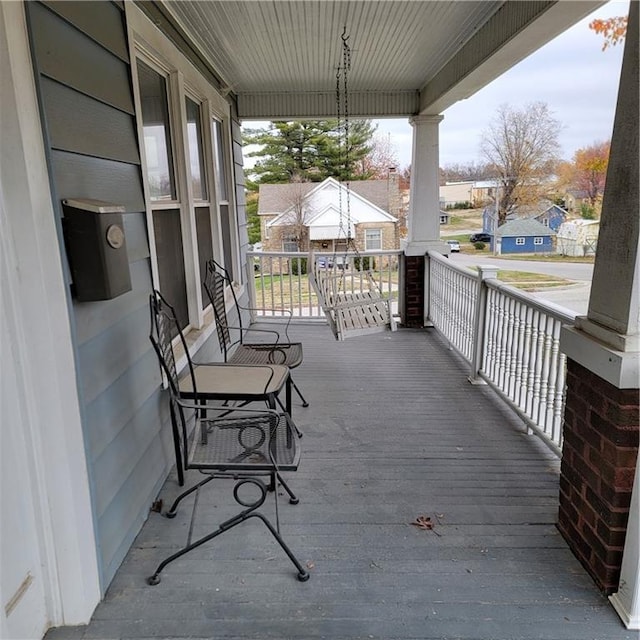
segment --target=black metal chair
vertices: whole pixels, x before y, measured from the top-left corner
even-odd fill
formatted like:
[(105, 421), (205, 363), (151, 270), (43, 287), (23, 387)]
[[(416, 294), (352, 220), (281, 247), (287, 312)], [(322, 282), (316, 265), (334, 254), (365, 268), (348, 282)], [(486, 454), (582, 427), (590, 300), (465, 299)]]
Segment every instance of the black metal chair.
[[(177, 379), (176, 361), (172, 341), (174, 337), (179, 337), (179, 347), (187, 361), (186, 374), (177, 380), (176, 390), (182, 400), (195, 400), (204, 406), (211, 401), (238, 402), (246, 404), (254, 402), (265, 402), (269, 408), (275, 410), (278, 404), (282, 405), (279, 396), (284, 387), (286, 396), (284, 409), (291, 417), (291, 381), (288, 367), (276, 364), (254, 364), (240, 365), (233, 363), (194, 363), (190, 356), (186, 339), (182, 331), (174, 309), (158, 291), (154, 291), (150, 297), (151, 328), (150, 337), (159, 356), (166, 365)], [(184, 480), (181, 457), (176, 450), (178, 480), (182, 486)], [(180, 441), (174, 430), (174, 444)]]
[[(296, 504), (298, 500), (281, 476), (281, 471), (295, 471), (299, 465), (300, 452), (291, 417), (287, 413), (264, 408), (258, 410), (205, 404), (195, 384), (194, 373), (198, 367), (190, 368), (189, 374), (194, 391), (191, 403), (185, 400), (181, 391), (171, 340), (171, 328), (176, 319), (172, 309), (156, 291), (151, 297), (152, 327), (150, 338), (168, 385), (170, 409), (178, 467), (184, 470), (197, 470), (207, 476), (179, 495), (165, 515), (170, 518), (175, 517), (180, 502), (216, 478), (233, 479), (235, 483), (233, 494), (235, 500), (243, 509), (236, 515), (219, 524), (216, 529), (194, 541), (191, 540), (191, 532), (186, 546), (162, 561), (147, 581), (151, 586), (160, 583), (160, 574), (168, 564), (245, 521), (256, 518), (262, 521), (296, 567), (298, 580), (305, 581), (310, 576), (281, 537), (278, 506), (278, 483), (289, 494), (291, 503)], [(273, 492), (275, 501), (276, 527), (259, 509), (266, 500), (268, 490)], [(249, 499), (246, 495), (248, 485), (257, 491), (257, 498)]]
[[(292, 369), (298, 367), (303, 361), (302, 343), (289, 341), (288, 328), (291, 316), (284, 328), (284, 340), (278, 331), (242, 326), (242, 311), (250, 311), (254, 309), (240, 306), (227, 270), (212, 259), (207, 264), (205, 279), (203, 284), (212, 305), (216, 321), (218, 340), (226, 362), (237, 364), (280, 364)], [(225, 299), (225, 289), (228, 284), (231, 291), (238, 320), (238, 326), (230, 325), (227, 317)], [(305, 406), (309, 405), (292, 377), (291, 384)], [(250, 332), (267, 340), (255, 341), (248, 342), (244, 339)], [(237, 340), (231, 341), (231, 330), (235, 330), (239, 333)]]

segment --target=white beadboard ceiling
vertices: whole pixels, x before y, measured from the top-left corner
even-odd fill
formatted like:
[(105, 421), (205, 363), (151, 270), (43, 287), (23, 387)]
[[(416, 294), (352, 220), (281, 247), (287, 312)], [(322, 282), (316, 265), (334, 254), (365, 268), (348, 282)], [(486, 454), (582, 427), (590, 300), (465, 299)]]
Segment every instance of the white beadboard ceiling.
[(348, 87), (354, 97), (355, 115), (410, 115), (418, 113), (436, 113), (477, 90), (604, 3), (578, 0), (546, 1), (378, 0), (299, 0), (295, 1), (167, 0), (160, 4), (229, 91), (237, 96), (240, 115), (251, 118), (271, 118), (333, 114), (337, 67), (342, 61), (341, 36), (345, 27), (352, 53)]

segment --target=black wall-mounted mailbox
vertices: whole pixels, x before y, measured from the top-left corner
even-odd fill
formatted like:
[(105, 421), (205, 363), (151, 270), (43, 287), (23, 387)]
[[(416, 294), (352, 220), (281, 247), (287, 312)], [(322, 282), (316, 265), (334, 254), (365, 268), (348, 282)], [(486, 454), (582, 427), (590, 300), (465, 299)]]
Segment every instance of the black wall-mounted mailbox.
[(66, 245), (75, 292), (75, 296), (78, 301), (92, 301), (112, 299), (131, 290), (131, 283), (122, 216), (125, 210), (123, 206), (101, 201), (86, 199), (65, 199), (63, 203), (64, 218), (63, 223)]

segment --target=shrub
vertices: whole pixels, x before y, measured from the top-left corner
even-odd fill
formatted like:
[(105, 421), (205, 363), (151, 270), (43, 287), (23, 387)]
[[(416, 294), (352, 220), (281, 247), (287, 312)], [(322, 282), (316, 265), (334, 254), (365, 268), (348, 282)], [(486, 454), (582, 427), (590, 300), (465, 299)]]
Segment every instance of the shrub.
[(453, 204), (446, 205), (445, 210), (462, 210), (475, 208), (472, 203), (468, 201), (460, 201)]
[(364, 257), (354, 257), (354, 266), (355, 270), (362, 271), (366, 271), (371, 269), (375, 269), (375, 257), (366, 256)]
[(582, 203), (580, 207), (581, 217), (584, 219), (591, 220), (595, 219), (595, 209), (586, 203)]
[(485, 243), (481, 242), (478, 241), (473, 244), (474, 248), (479, 251), (484, 250), (486, 246)]
[(292, 275), (307, 275), (307, 258), (291, 258), (290, 271)]

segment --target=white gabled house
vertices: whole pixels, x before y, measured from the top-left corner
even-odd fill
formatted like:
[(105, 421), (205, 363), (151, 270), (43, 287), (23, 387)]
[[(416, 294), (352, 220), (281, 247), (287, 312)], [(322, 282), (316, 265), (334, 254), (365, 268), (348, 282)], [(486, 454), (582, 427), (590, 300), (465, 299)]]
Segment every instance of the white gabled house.
[[(399, 194), (391, 194), (391, 188), (382, 190), (378, 188), (380, 183), (383, 187), (396, 183), (384, 181), (353, 181), (349, 183), (340, 183), (333, 178), (328, 178), (320, 183), (303, 185), (299, 183), (260, 186), (260, 195), (270, 202), (271, 212), (263, 212), (260, 202), (258, 210), (263, 222), (263, 251), (322, 250), (331, 252), (344, 250), (350, 238), (358, 251), (395, 249), (399, 248), (398, 219), (382, 207), (391, 208), (390, 202), (399, 202)], [(375, 192), (378, 196), (379, 205), (369, 200), (364, 194), (372, 196)], [(268, 192), (278, 192), (277, 200)], [(280, 213), (275, 212), (276, 208), (284, 208)]]

